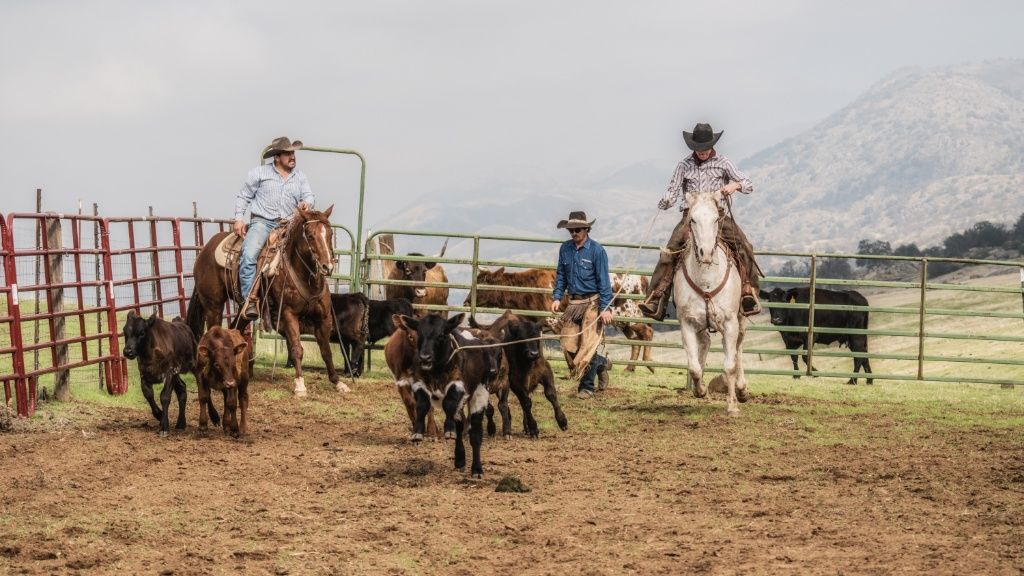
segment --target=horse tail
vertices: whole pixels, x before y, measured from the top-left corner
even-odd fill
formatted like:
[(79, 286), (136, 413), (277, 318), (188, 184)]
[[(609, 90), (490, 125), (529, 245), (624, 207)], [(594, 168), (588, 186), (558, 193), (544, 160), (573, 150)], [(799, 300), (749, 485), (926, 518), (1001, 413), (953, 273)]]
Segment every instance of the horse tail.
[(193, 333), (197, 342), (202, 338), (205, 318), (204, 309), (199, 297), (198, 290), (194, 290), (187, 308), (186, 321), (189, 327)]

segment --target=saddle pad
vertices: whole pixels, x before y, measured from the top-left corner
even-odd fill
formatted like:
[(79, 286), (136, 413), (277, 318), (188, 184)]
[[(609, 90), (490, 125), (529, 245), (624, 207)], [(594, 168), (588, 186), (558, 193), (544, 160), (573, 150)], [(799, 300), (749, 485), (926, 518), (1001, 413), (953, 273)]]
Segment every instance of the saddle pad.
[(232, 232), (227, 235), (218, 245), (214, 252), (216, 263), (223, 268), (228, 267), (228, 254), (241, 252), (243, 238)]

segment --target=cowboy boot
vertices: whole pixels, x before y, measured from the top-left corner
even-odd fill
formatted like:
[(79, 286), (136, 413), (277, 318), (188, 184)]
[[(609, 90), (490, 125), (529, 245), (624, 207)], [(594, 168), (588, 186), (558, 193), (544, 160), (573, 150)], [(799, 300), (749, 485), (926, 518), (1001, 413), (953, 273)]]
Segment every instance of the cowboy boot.
[(612, 366), (611, 358), (605, 357), (603, 365), (598, 373), (598, 391), (604, 391), (607, 387), (609, 380), (609, 372)]
[(246, 300), (241, 313), (242, 317), (251, 322), (257, 320), (259, 317), (259, 301), (257, 296), (254, 292)]
[(664, 320), (667, 311), (668, 295), (669, 289), (672, 283), (671, 270), (666, 270), (660, 277), (657, 285), (651, 290), (650, 294), (646, 300), (637, 306), (645, 316), (659, 321)]
[(742, 285), (741, 308), (741, 314), (745, 316), (751, 316), (759, 314), (762, 310), (757, 293), (749, 283), (745, 283)]

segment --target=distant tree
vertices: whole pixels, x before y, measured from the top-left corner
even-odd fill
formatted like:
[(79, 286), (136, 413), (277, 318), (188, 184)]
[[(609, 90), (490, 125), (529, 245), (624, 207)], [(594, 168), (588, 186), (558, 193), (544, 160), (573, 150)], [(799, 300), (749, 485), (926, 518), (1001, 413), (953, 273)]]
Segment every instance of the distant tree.
[(972, 247), (968, 238), (962, 233), (958, 232), (946, 237), (943, 241), (943, 249), (939, 255), (947, 257), (964, 257), (969, 249)]
[(982, 221), (976, 223), (964, 233), (971, 247), (993, 247), (1002, 246), (1009, 238), (1009, 234), (1005, 226), (1001, 224), (996, 224), (989, 221)]
[(914, 242), (909, 244), (899, 245), (893, 251), (893, 255), (900, 256), (917, 257), (922, 256), (923, 252)]
[(805, 262), (800, 262), (793, 260), (788, 260), (782, 264), (772, 275), (782, 277), (805, 278), (809, 276), (809, 264)]
[(832, 279), (847, 279), (854, 278), (855, 276), (849, 259), (845, 258), (822, 258), (817, 265), (817, 278)]
[(1008, 240), (1010, 245), (1020, 250), (1024, 250), (1024, 213), (1022, 213), (1014, 225), (1008, 229)]
[[(857, 253), (867, 255), (878, 255), (887, 256), (893, 254), (889, 241), (887, 241), (861, 239), (858, 244)], [(857, 259), (856, 264), (869, 270), (885, 264), (886, 260), (866, 259)]]

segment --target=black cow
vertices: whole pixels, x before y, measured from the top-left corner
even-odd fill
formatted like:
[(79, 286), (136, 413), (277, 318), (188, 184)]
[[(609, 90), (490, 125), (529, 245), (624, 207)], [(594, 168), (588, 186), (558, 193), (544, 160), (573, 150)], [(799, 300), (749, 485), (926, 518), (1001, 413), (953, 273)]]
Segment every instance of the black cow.
[[(815, 308), (814, 328), (846, 328), (867, 330), (869, 322), (868, 311), (824, 310)], [(834, 291), (819, 288), (815, 290), (815, 304), (861, 306), (868, 306), (867, 298), (855, 291)], [(867, 353), (867, 334), (822, 333), (815, 330), (814, 335), (814, 343), (830, 344), (837, 341), (840, 346), (846, 346), (853, 352)], [(790, 326), (807, 328), (808, 324), (808, 309), (788, 309), (772, 307), (770, 311), (771, 323), (776, 326)], [(809, 303), (810, 287), (798, 287), (784, 291), (780, 287), (768, 292), (760, 290), (760, 298), (773, 303)], [(807, 332), (779, 332), (788, 350), (807, 349)], [(869, 359), (854, 357), (854, 374), (863, 367), (865, 374), (871, 374)], [(791, 355), (794, 370), (799, 370), (797, 355)], [(848, 384), (857, 384), (857, 378), (850, 378)], [(867, 384), (873, 384), (873, 378), (866, 377)], [(808, 359), (804, 356), (805, 366)], [(816, 370), (812, 365), (812, 372)]]
[[(125, 341), (124, 356), (129, 359), (137, 358), (143, 395), (150, 405), (153, 415), (160, 423), (160, 436), (167, 436), (169, 427), (168, 413), (172, 390), (178, 398), (178, 413), (176, 429), (185, 429), (186, 386), (179, 374), (194, 371), (197, 344), (192, 331), (180, 317), (171, 322), (167, 322), (153, 315), (147, 319), (130, 310), (123, 329), (123, 334)], [(161, 394), (161, 406), (157, 406), (154, 397), (153, 384), (163, 383)]]
[[(361, 376), (363, 368), (362, 363), (365, 346), (371, 345), (393, 333), (396, 327), (392, 319), (393, 315), (413, 315), (412, 303), (407, 298), (397, 298), (389, 300), (371, 300), (361, 293), (345, 294), (331, 294), (331, 304), (335, 323), (330, 336), (330, 342), (339, 343), (345, 363), (345, 372), (353, 377)], [(293, 363), (290, 354), (286, 367), (291, 367)], [(370, 312), (366, 317), (367, 306)]]

